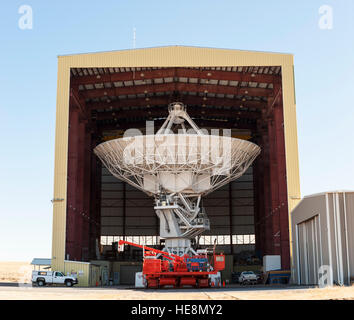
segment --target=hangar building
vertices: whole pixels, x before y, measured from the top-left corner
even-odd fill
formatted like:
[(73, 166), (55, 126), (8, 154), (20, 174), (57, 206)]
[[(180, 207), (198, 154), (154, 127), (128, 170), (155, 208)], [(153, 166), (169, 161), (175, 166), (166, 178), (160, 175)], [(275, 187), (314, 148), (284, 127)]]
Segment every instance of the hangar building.
[(86, 285), (106, 284), (109, 278), (116, 283), (131, 284), (133, 274), (141, 268), (141, 251), (129, 248), (122, 252), (116, 251), (115, 244), (119, 239), (159, 247), (158, 220), (153, 209), (153, 200), (140, 191), (116, 179), (102, 165), (93, 152), (94, 147), (102, 142), (122, 136), (127, 129), (136, 128), (145, 133), (146, 121), (154, 121), (154, 126), (157, 130), (167, 116), (167, 105), (174, 101), (180, 101), (187, 105), (187, 111), (199, 127), (209, 129), (232, 129), (232, 136), (253, 141), (262, 148), (262, 152), (243, 177), (209, 194), (202, 202), (210, 219), (211, 229), (198, 240), (201, 247), (211, 245), (217, 238), (218, 248), (226, 254), (226, 268), (223, 272), (223, 278), (231, 280), (232, 272), (259, 266), (264, 255), (281, 255), (281, 268), (291, 270), (291, 228), (289, 214), (299, 201), (300, 197), (293, 56), (288, 54), (177, 46), (58, 56), (58, 71), (53, 212), (52, 269), (78, 274), (80, 284)]

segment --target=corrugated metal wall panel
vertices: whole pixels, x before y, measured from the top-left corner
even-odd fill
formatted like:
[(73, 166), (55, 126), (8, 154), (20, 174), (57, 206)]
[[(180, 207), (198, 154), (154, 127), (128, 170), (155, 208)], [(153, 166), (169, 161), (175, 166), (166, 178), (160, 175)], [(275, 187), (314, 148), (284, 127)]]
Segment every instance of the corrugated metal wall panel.
[(254, 225), (242, 226), (238, 225), (234, 225), (233, 228), (233, 234), (240, 234), (238, 235), (247, 234), (254, 234), (255, 232)]
[(111, 207), (101, 207), (101, 217), (112, 216), (122, 216), (123, 214), (122, 212), (123, 210), (124, 209), (120, 208), (109, 206)]
[(298, 232), (297, 236), (298, 242), (298, 248), (299, 252), (298, 253), (299, 264), (300, 270), (299, 269), (300, 280), (299, 278), (300, 283), (308, 284), (308, 274), (307, 270), (308, 266), (308, 257), (306, 247), (306, 240), (305, 225), (300, 223), (297, 227), (297, 232)]
[(78, 285), (81, 286), (88, 286), (90, 285), (89, 281), (90, 277), (90, 263), (86, 263), (73, 261), (65, 261), (64, 264), (63, 269), (59, 269), (57, 270), (62, 270), (65, 274), (70, 273), (68, 274), (75, 273), (76, 273), (78, 280)]
[(353, 235), (354, 227), (354, 192), (331, 192), (323, 194), (315, 195), (306, 198), (296, 207), (292, 213), (292, 226), (297, 230), (295, 236), (295, 241), (293, 245), (295, 264), (293, 270), (293, 282), (300, 284), (318, 284), (319, 270), (320, 266), (330, 266), (332, 270), (334, 282), (342, 284), (349, 284), (351, 279), (354, 275), (353, 271), (354, 255), (353, 245), (354, 239)]
[(354, 278), (354, 224), (354, 193), (349, 193), (345, 194), (345, 209), (347, 225), (347, 235), (348, 251), (349, 259), (348, 257), (349, 267), (349, 273), (351, 278)]
[(123, 227), (121, 226), (115, 226), (105, 225), (105, 226), (101, 228), (101, 236), (108, 236), (115, 235), (119, 235), (123, 234)]
[(312, 285), (318, 284), (319, 257), (320, 256), (318, 239), (317, 238), (317, 231), (319, 227), (319, 216), (314, 216), (314, 217), (298, 225), (298, 246), (300, 250), (300, 278), (301, 284)]

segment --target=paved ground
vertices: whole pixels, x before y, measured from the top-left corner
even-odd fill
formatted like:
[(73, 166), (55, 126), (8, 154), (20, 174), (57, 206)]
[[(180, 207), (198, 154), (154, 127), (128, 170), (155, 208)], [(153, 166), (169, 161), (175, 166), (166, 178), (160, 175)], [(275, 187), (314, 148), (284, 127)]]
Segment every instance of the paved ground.
[(354, 299), (354, 286), (350, 287), (336, 287), (323, 289), (304, 287), (266, 286), (256, 286), (244, 287), (232, 285), (225, 288), (218, 288), (198, 290), (196, 289), (185, 289), (175, 290), (171, 289), (157, 290), (143, 290), (124, 287), (96, 288), (83, 288), (47, 287), (43, 288), (33, 287), (19, 286), (18, 283), (25, 282), (31, 277), (32, 268), (28, 262), (0, 262), (0, 300), (11, 299), (40, 299), (44, 300), (59, 299), (79, 300), (84, 299), (135, 299), (144, 300), (173, 299), (180, 300), (185, 299), (189, 300), (212, 299), (259, 299), (263, 300), (284, 299)]
[(350, 287), (337, 287), (321, 289), (317, 288), (293, 287), (278, 286), (274, 287), (255, 286), (249, 287), (237, 287), (205, 289), (201, 290), (193, 289), (177, 289), (149, 290), (135, 289), (123, 287), (99, 288), (84, 288), (46, 287), (42, 288), (27, 286), (15, 286), (3, 283), (0, 287), (0, 300), (27, 300), (31, 299), (40, 300), (64, 299), (73, 300), (99, 299), (122, 300), (155, 300), (164, 299), (168, 300), (173, 299), (180, 300), (184, 299), (189, 300), (212, 300), (216, 299), (237, 300), (251, 299), (260, 300), (286, 299), (297, 300), (322, 299), (354, 299), (354, 286)]

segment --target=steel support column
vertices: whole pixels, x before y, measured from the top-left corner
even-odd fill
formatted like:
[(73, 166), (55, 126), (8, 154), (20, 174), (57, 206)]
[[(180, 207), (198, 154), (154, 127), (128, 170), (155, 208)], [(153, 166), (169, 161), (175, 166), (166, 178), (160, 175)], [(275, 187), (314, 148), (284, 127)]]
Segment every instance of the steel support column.
[(277, 165), (278, 167), (277, 147), (277, 143), (275, 131), (275, 121), (272, 114), (272, 117), (268, 121), (269, 150), (270, 187), (271, 195), (271, 203), (270, 212), (271, 216), (269, 218), (272, 222), (272, 251), (274, 255), (280, 255), (280, 236), (279, 215), (278, 208), (279, 204), (278, 187), (278, 179), (279, 181)]
[[(263, 250), (264, 239), (262, 238), (263, 234), (263, 230), (262, 229), (263, 225), (262, 220), (263, 198), (263, 186), (262, 182), (263, 176), (263, 170), (261, 170), (261, 161), (259, 157), (255, 161), (253, 167), (253, 175), (254, 197), (254, 214), (255, 236), (255, 249), (258, 257), (263, 254), (264, 248)], [(261, 146), (260, 141), (257, 139), (256, 143)]]
[(269, 217), (272, 222), (272, 246), (273, 244), (272, 254), (281, 255), (282, 269), (289, 269), (290, 265), (290, 253), (288, 216), (287, 195), (286, 165), (285, 152), (285, 146), (283, 120), (282, 89), (280, 81), (274, 84), (274, 92), (273, 97), (268, 100), (268, 107), (265, 116), (268, 126), (269, 147), (270, 179), (271, 198), (270, 217)]
[(75, 259), (82, 260), (83, 235), (84, 219), (85, 212), (84, 211), (84, 199), (85, 195), (84, 195), (85, 161), (85, 133), (86, 129), (85, 127), (85, 123), (81, 118), (79, 122), (78, 135), (78, 147), (77, 151), (78, 155), (78, 159), (77, 192), (76, 204), (77, 210), (77, 223), (75, 227), (75, 236), (76, 234), (75, 241), (76, 251)]
[(78, 169), (78, 155), (77, 151), (78, 145), (79, 114), (78, 110), (74, 107), (70, 105), (69, 112), (69, 135), (68, 158), (68, 166), (67, 189), (67, 208), (66, 231), (66, 259), (71, 259), (75, 257), (75, 229), (77, 222), (77, 209), (76, 205), (77, 189), (77, 185), (78, 177), (77, 179)]
[(90, 208), (91, 202), (91, 159), (90, 155), (91, 151), (91, 131), (88, 125), (86, 123), (85, 130), (84, 157), (84, 180), (83, 178), (84, 184), (84, 211), (85, 217), (83, 226), (82, 243), (82, 260), (87, 261), (89, 260), (89, 245), (90, 225), (92, 222), (90, 214), (91, 214)]
[(277, 145), (276, 155), (277, 159), (278, 183), (278, 207), (277, 214), (279, 219), (280, 241), (280, 252), (282, 259), (282, 269), (290, 269), (290, 254), (289, 231), (289, 216), (287, 198), (287, 187), (286, 164), (285, 144), (284, 133), (283, 107), (282, 103), (282, 99), (279, 99), (276, 103), (274, 108), (275, 130)]
[(262, 136), (263, 136), (263, 150), (264, 154), (263, 161), (263, 166), (264, 170), (263, 177), (264, 199), (264, 208), (265, 230), (265, 239), (264, 254), (269, 255), (273, 254), (273, 229), (271, 217), (270, 212), (271, 214), (271, 182), (270, 177), (269, 144), (269, 138), (268, 133), (269, 132), (265, 131)]
[(126, 184), (127, 183), (123, 182), (123, 218), (122, 227), (123, 239), (126, 240)]
[(91, 152), (90, 156), (91, 160), (90, 165), (90, 174), (91, 178), (90, 191), (90, 217), (92, 222), (89, 226), (89, 255), (90, 259), (97, 259), (96, 252), (96, 243), (99, 239), (100, 231), (98, 227), (100, 209), (96, 202), (98, 202), (97, 195), (100, 191), (100, 179), (99, 174), (100, 170), (98, 168), (100, 165), (95, 155), (92, 151), (97, 144), (98, 140), (97, 133), (93, 132), (90, 147)]
[(232, 239), (233, 231), (233, 218), (232, 201), (232, 182), (230, 182), (229, 185), (229, 225), (230, 243), (230, 252), (233, 256), (234, 252), (233, 243)]

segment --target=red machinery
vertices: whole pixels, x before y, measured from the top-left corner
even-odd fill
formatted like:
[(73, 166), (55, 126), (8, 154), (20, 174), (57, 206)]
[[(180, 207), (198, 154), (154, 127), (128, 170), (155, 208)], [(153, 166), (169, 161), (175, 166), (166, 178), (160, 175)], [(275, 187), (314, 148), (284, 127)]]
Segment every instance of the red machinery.
[[(143, 249), (143, 274), (148, 288), (160, 288), (166, 286), (181, 287), (185, 286), (204, 287), (214, 286), (213, 281), (209, 281), (210, 275), (217, 275), (217, 273), (225, 268), (225, 256), (222, 254), (215, 254), (215, 248), (214, 246), (213, 259), (213, 267), (210, 265), (207, 254), (202, 254), (191, 256), (188, 255), (180, 256), (156, 249), (136, 244), (128, 241), (120, 240), (119, 245), (127, 244), (133, 246), (138, 247)], [(156, 256), (160, 255), (162, 259)]]

